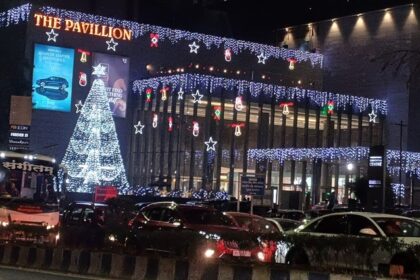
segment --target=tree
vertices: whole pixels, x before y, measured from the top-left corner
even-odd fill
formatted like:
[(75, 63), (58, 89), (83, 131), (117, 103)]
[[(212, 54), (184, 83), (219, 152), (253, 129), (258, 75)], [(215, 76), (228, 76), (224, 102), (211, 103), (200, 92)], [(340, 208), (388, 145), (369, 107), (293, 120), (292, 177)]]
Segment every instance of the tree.
[(117, 136), (114, 122), (109, 105), (104, 83), (101, 79), (96, 79), (93, 84), (88, 96), (83, 107), (64, 157), (62, 163), (67, 168), (69, 180), (68, 186), (68, 190), (82, 192), (93, 192), (95, 186), (117, 186), (120, 193), (128, 193), (129, 187), (124, 166), (120, 152), (119, 142)]

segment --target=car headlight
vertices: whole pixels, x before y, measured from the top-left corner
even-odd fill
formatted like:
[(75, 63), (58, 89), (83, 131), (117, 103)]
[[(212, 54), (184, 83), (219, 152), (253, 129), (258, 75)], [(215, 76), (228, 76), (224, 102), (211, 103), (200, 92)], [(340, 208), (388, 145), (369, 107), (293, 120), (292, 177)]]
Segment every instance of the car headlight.
[(216, 250), (212, 249), (208, 248), (210, 249), (206, 249), (204, 253), (204, 255), (206, 258), (210, 258), (213, 257), (214, 253), (215, 255), (215, 251)]
[(10, 224), (7, 222), (3, 222), (5, 221), (1, 222), (1, 226), (6, 227)]
[(257, 256), (258, 260), (263, 261), (265, 260), (265, 256), (263, 252), (259, 251), (257, 254)]
[(115, 242), (117, 240), (116, 236), (111, 234), (111, 235), (108, 236), (108, 238), (111, 242)]

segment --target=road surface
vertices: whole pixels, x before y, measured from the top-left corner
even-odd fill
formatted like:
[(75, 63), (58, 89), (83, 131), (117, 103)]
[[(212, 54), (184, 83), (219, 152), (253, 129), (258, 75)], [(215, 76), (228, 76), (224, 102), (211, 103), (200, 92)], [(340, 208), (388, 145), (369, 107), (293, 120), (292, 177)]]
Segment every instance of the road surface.
[(0, 280), (46, 280), (82, 280), (92, 279), (90, 280), (96, 279), (94, 280), (105, 279), (103, 278), (98, 278), (87, 276), (82, 276), (52, 272), (27, 269), (18, 269), (2, 266), (0, 266)]

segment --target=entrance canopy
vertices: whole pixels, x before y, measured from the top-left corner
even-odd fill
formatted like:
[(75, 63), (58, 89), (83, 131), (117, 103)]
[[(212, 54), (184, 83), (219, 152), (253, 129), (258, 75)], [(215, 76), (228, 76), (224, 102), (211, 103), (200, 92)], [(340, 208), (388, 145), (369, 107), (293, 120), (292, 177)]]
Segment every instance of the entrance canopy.
[[(369, 147), (344, 147), (340, 148), (293, 148), (271, 149), (252, 149), (248, 150), (248, 160), (256, 160), (257, 162), (266, 160), (271, 161), (278, 161), (282, 166), (285, 161), (311, 161), (334, 162), (340, 161), (351, 162), (367, 160), (369, 155)], [(420, 175), (420, 153), (402, 151), (402, 171), (411, 175)], [(400, 154), (399, 150), (386, 150), (386, 157), (387, 169), (389, 173), (394, 175), (399, 173), (400, 163)]]

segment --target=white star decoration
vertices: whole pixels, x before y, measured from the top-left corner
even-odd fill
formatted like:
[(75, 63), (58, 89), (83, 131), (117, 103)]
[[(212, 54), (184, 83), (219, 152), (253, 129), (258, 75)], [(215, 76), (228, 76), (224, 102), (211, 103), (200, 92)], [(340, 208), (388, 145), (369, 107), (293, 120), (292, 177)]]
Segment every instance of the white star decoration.
[(96, 65), (98, 66), (92, 66), (94, 70), (92, 73), (92, 75), (102, 76), (106, 75), (105, 71), (106, 69), (107, 68), (100, 64)]
[(145, 126), (146, 125), (141, 124), (141, 123), (139, 120), (138, 122), (135, 126), (134, 124), (135, 132), (135, 134), (143, 134), (143, 130)]
[(192, 44), (189, 44), (190, 49), (190, 53), (193, 53), (198, 54), (198, 49), (200, 48), (199, 44), (198, 46), (194, 40)]
[(265, 62), (267, 59), (267, 58), (262, 52), (261, 54), (257, 56), (258, 60), (258, 64), (259, 63), (265, 64)]
[(211, 150), (216, 151), (215, 148), (216, 143), (217, 145), (217, 141), (215, 141), (211, 138), (213, 137), (210, 137), (209, 140), (204, 142), (206, 146), (207, 146), (206, 151), (210, 151)]
[(76, 104), (75, 105), (76, 109), (76, 113), (80, 113), (83, 107), (83, 104), (81, 100), (78, 100), (80, 101)]
[(183, 91), (182, 87), (181, 87), (178, 92), (178, 100), (183, 100), (184, 91)]
[(50, 32), (45, 32), (48, 37), (47, 41), (51, 41), (56, 42), (56, 39), (59, 34), (54, 32), (54, 28), (53, 30), (52, 28)]
[(372, 112), (368, 114), (369, 116), (369, 122), (371, 122), (376, 123), (376, 119), (377, 115), (372, 108)]
[(113, 38), (112, 38), (108, 41), (106, 41), (106, 43), (108, 46), (107, 45), (107, 50), (113, 50), (115, 53), (116, 49), (116, 46), (118, 46), (118, 43), (113, 40)]
[(203, 97), (202, 93), (201, 95), (198, 89), (195, 94), (192, 94), (193, 98), (194, 98), (193, 103), (201, 103), (201, 100)]

